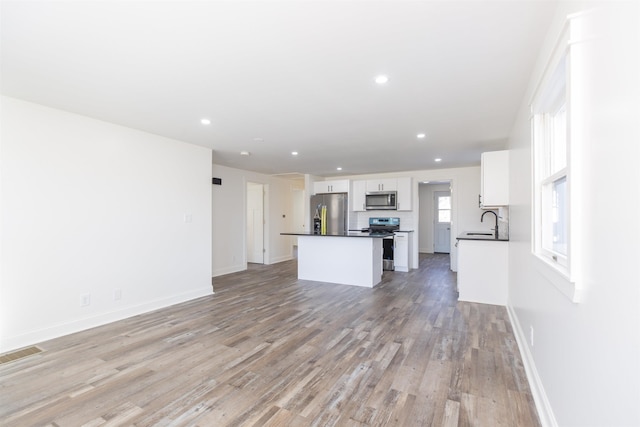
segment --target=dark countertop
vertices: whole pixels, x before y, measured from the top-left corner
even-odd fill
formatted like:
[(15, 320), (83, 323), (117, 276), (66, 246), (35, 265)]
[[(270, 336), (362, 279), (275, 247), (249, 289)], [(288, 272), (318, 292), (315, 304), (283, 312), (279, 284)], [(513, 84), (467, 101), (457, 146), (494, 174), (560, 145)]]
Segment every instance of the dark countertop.
[(359, 231), (353, 232), (352, 231), (340, 234), (336, 233), (332, 234), (316, 234), (308, 232), (306, 233), (280, 233), (280, 235), (302, 236), (323, 237), (348, 237), (371, 238), (383, 238), (393, 236), (393, 233), (385, 234), (371, 234)]
[[(504, 242), (508, 242), (509, 240), (508, 238), (500, 237), (497, 240), (492, 232), (484, 231), (472, 231), (468, 232), (463, 232), (455, 239), (460, 240), (466, 240), (487, 241)], [(483, 234), (490, 234), (488, 235), (481, 235)], [(475, 235), (472, 233), (476, 233)]]
[[(363, 230), (357, 229), (359, 230), (350, 229), (349, 232), (357, 233), (358, 232), (363, 233), (367, 233), (369, 232), (368, 229)], [(410, 232), (414, 232), (414, 230), (396, 230), (393, 232), (404, 232), (408, 233)], [(391, 234), (393, 233), (392, 231)]]

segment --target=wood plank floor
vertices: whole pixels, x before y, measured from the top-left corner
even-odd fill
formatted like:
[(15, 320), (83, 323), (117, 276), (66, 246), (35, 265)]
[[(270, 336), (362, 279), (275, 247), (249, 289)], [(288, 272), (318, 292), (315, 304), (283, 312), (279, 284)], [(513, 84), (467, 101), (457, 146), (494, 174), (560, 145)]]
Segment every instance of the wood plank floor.
[(0, 366), (0, 425), (23, 426), (427, 426), (540, 426), (519, 353), (505, 307), (456, 302), (455, 275), (449, 271), (447, 255), (420, 255), (420, 268), (409, 273), (384, 273), (383, 282), (373, 289), (297, 280), (295, 260), (271, 266), (253, 265), (247, 271), (213, 279), (216, 294), (39, 344), (43, 352)]

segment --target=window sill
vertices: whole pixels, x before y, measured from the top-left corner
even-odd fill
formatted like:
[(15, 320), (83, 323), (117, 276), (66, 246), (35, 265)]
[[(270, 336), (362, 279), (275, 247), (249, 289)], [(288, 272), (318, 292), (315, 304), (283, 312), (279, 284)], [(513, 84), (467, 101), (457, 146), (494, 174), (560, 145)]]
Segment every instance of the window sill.
[(582, 293), (575, 280), (572, 281), (566, 269), (553, 263), (541, 256), (535, 253), (533, 253), (535, 260), (536, 258), (535, 266), (539, 273), (551, 283), (564, 295), (573, 303), (579, 303), (581, 300)]

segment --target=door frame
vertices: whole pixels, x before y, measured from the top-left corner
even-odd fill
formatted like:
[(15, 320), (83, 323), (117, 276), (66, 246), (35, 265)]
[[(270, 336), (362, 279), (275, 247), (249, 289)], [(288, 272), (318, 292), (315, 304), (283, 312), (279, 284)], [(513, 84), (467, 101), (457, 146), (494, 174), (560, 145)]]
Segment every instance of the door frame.
[[(418, 200), (418, 208), (414, 209), (415, 213), (414, 221), (419, 231), (424, 226), (431, 228), (433, 223), (428, 225), (424, 223), (423, 214), (420, 210), (420, 192), (419, 187), (422, 185), (427, 185), (448, 184), (451, 192), (452, 207), (451, 238), (450, 263), (450, 267), (453, 272), (457, 272), (457, 248), (454, 247), (454, 237), (458, 232), (458, 219), (459, 211), (458, 206), (459, 202), (458, 193), (458, 188), (459, 180), (457, 174), (445, 171), (432, 170), (434, 171), (425, 171), (420, 174), (415, 176), (416, 184), (415, 186), (417, 194), (414, 200)], [(419, 233), (415, 233), (414, 247), (415, 265), (417, 265), (418, 259), (419, 237)]]
[[(451, 190), (444, 191), (442, 190), (433, 191), (433, 215), (434, 215), (432, 224), (433, 240), (433, 253), (444, 253), (451, 254), (451, 229), (453, 213), (453, 205), (451, 197)], [(442, 194), (446, 194), (450, 197), (451, 203), (451, 216), (450, 221), (448, 227), (448, 237), (449, 243), (448, 248), (448, 252), (440, 252), (436, 250), (436, 245), (437, 227), (440, 223), (438, 220), (438, 214), (439, 210), (438, 205), (438, 199)]]
[[(265, 184), (256, 182), (247, 181), (245, 185), (245, 227), (244, 250), (245, 264), (249, 262), (261, 264), (266, 264), (266, 238), (265, 227), (266, 221), (265, 210), (266, 188)], [(260, 233), (262, 236), (262, 252), (261, 254), (262, 262), (249, 261), (249, 247), (248, 240), (250, 229), (248, 223), (250, 217), (249, 208), (251, 206), (250, 199), (251, 195), (250, 187), (260, 187), (261, 191), (261, 201), (260, 203), (262, 211), (262, 224), (260, 224)]]

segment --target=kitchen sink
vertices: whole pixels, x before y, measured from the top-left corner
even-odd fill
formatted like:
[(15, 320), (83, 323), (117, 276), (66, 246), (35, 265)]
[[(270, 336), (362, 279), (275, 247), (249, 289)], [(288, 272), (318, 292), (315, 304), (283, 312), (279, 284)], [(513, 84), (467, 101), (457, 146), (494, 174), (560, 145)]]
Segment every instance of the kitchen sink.
[(488, 233), (472, 232), (468, 232), (467, 235), (472, 236), (493, 236), (493, 233)]

